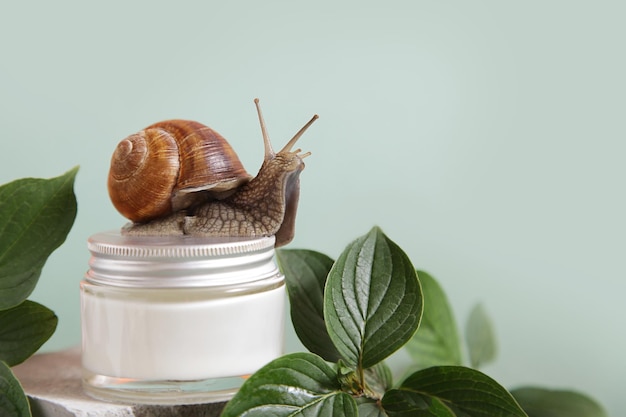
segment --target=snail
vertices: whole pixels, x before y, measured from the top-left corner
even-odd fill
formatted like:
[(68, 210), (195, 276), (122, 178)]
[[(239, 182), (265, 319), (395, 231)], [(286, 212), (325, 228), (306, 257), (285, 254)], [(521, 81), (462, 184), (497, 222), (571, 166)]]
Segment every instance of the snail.
[(208, 237), (250, 237), (275, 235), (277, 247), (289, 243), (294, 236), (295, 220), (299, 195), (299, 176), (304, 167), (303, 159), (309, 156), (310, 152), (302, 153), (301, 149), (292, 150), (296, 142), (318, 117), (314, 115), (279, 152), (273, 152), (258, 99), (254, 99), (263, 137), (265, 153), (264, 160), (257, 176), (253, 178), (247, 173), (235, 152), (225, 139), (214, 130), (197, 122), (184, 120), (170, 120), (156, 123), (121, 141), (113, 154), (108, 179), (108, 189), (111, 200), (116, 209), (132, 222), (121, 228), (124, 235), (188, 235)]

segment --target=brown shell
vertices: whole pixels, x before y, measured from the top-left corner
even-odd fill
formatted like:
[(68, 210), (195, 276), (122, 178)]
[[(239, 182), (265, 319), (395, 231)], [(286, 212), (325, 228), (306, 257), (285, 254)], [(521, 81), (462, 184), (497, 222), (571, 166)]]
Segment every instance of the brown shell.
[(250, 179), (250, 175), (246, 171), (232, 148), (224, 138), (212, 129), (198, 122), (182, 120), (170, 120), (153, 124), (137, 134), (133, 134), (118, 144), (112, 158), (108, 182), (109, 195), (116, 209), (124, 216), (134, 222), (144, 222), (167, 215), (174, 211), (181, 210), (196, 202), (199, 192), (223, 193), (236, 188)]

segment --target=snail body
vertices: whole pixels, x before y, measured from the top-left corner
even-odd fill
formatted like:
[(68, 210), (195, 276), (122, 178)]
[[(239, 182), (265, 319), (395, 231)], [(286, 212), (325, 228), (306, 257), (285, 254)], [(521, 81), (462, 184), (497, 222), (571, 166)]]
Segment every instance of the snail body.
[(246, 172), (233, 149), (224, 138), (212, 129), (197, 122), (181, 120), (173, 120), (156, 123), (120, 142), (112, 157), (108, 183), (109, 194), (117, 211), (133, 222), (123, 228), (123, 233), (130, 235), (188, 235), (210, 237), (233, 237), (276, 236), (276, 246), (284, 245), (293, 239), (299, 191), (299, 175), (304, 167), (303, 159), (311, 153), (301, 153), (300, 149), (292, 150), (296, 142), (308, 127), (317, 119), (317, 114), (276, 154), (272, 148), (258, 102), (255, 100), (264, 140), (265, 157), (257, 176), (253, 178)]

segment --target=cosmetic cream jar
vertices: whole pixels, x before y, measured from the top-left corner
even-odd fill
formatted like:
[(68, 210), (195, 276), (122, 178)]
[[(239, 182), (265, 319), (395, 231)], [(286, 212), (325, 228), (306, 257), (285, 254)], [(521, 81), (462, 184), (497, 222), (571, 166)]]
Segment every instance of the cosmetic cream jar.
[(283, 353), (285, 291), (284, 278), (279, 272), (274, 257), (274, 237), (247, 239), (213, 239), (186, 237), (127, 237), (115, 231), (93, 235), (88, 242), (90, 253), (89, 270), (81, 284), (81, 309), (83, 386), (90, 396), (109, 401), (150, 404), (182, 404), (225, 401), (231, 398), (246, 377)]

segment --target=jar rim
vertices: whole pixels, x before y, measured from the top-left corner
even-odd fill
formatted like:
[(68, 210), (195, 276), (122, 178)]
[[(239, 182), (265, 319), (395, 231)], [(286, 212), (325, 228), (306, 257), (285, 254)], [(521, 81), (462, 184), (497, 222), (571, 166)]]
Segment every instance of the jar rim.
[(125, 236), (119, 230), (94, 234), (88, 240), (88, 248), (91, 253), (88, 270), (84, 278), (91, 283), (122, 287), (165, 288), (208, 287), (225, 287), (271, 279), (281, 275), (274, 259), (274, 236), (247, 238), (202, 238), (187, 236)]
[(275, 236), (249, 237), (200, 237), (184, 235), (176, 236), (130, 236), (121, 234), (118, 230), (99, 232), (89, 237), (87, 247), (94, 256), (111, 256), (121, 258), (134, 258), (138, 259), (159, 258), (173, 258), (181, 260), (189, 258), (223, 257), (223, 256), (242, 255), (266, 250), (274, 247)]

